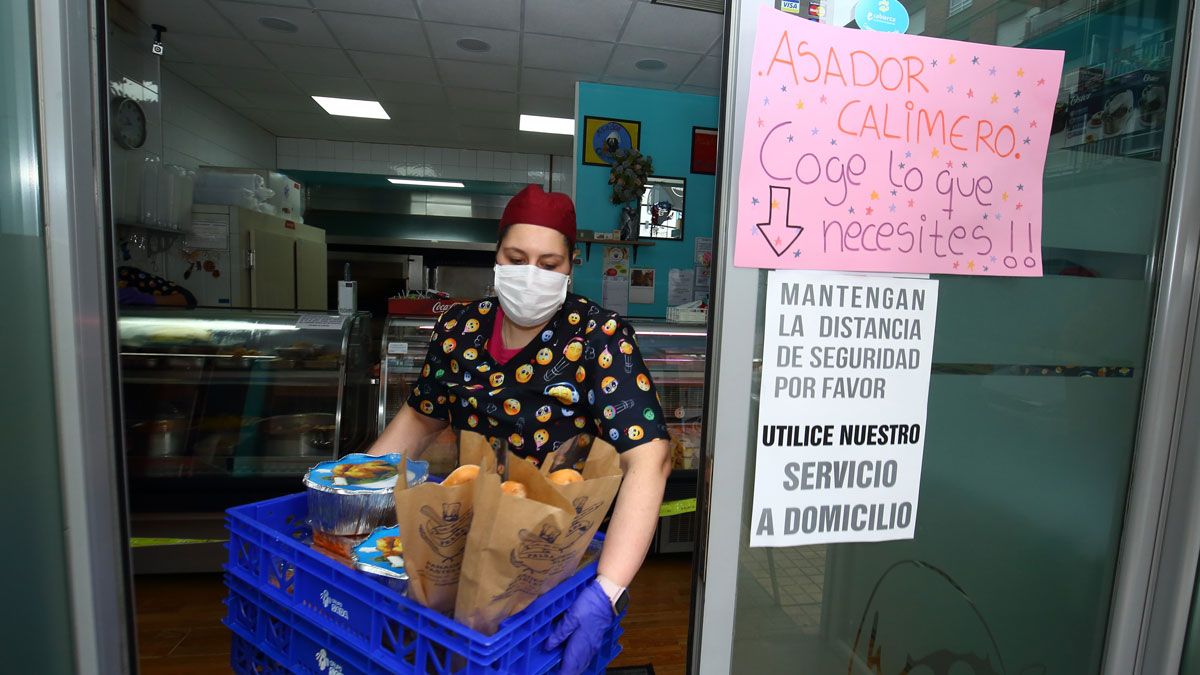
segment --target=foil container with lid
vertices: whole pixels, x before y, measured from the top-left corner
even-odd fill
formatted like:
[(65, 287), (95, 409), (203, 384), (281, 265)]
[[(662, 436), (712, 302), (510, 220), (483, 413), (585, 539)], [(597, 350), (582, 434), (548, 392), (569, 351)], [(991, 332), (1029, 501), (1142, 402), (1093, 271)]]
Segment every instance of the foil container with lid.
[[(378, 527), (396, 524), (394, 491), (402, 455), (395, 453), (379, 456), (355, 453), (338, 459), (318, 463), (307, 472), (303, 480), (307, 488), (309, 520), (313, 529), (334, 535), (366, 535)], [(410, 487), (424, 482), (428, 476), (428, 462), (409, 460), (406, 480)]]
[(397, 526), (377, 528), (360, 544), (354, 548), (352, 559), (356, 568), (366, 573), (383, 577), (391, 588), (400, 592), (405, 592), (408, 578), (403, 557), (403, 550)]

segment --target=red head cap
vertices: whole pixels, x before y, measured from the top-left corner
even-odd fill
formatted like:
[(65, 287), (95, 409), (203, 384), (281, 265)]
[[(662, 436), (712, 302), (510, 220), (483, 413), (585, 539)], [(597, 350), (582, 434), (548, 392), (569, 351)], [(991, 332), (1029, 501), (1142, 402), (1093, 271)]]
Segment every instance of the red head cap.
[(538, 185), (529, 185), (512, 198), (506, 206), (499, 223), (500, 233), (512, 224), (521, 223), (536, 225), (552, 229), (564, 235), (573, 247), (576, 237), (576, 218), (574, 206), (569, 196), (556, 192), (547, 193)]

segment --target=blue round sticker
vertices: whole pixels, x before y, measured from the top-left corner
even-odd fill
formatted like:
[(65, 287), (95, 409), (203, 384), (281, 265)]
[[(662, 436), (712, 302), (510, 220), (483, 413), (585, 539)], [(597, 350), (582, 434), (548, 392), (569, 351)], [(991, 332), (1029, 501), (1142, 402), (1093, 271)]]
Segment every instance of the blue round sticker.
[(860, 0), (855, 9), (855, 21), (861, 29), (885, 32), (905, 33), (909, 26), (909, 15), (905, 7), (897, 0)]
[(614, 160), (615, 155), (618, 151), (632, 148), (633, 142), (627, 129), (622, 125), (616, 122), (607, 122), (598, 128), (593, 136), (592, 141), (593, 148), (597, 156), (610, 163)]

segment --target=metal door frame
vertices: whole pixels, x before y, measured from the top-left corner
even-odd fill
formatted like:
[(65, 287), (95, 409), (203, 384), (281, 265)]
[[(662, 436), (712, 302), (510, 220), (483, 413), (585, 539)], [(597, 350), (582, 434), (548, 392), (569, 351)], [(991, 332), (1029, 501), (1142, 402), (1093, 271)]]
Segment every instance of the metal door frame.
[(76, 673), (130, 673), (136, 662), (132, 621), (127, 523), (124, 498), (124, 473), (116, 422), (119, 398), (112, 346), (115, 342), (114, 285), (108, 178), (106, 91), (100, 85), (104, 69), (105, 9), (102, 2), (79, 0), (32, 0), (36, 25), (35, 48), (43, 201), (58, 434), (68, 556), (73, 649)]
[[(1200, 6), (1184, 0), (1176, 33), (1182, 72), (1177, 132), (1164, 237), (1157, 261), (1161, 261), (1135, 450), (1104, 654), (1104, 675), (1157, 675), (1178, 672), (1200, 554), (1200, 371), (1200, 342), (1195, 338), (1200, 317), (1200, 196), (1186, 188), (1200, 184), (1200, 51), (1191, 42), (1191, 28), (1200, 25)], [(746, 339), (745, 327), (757, 321), (757, 305), (744, 300), (759, 297), (765, 274), (733, 266), (733, 223), (737, 223), (737, 177), (742, 135), (736, 123), (746, 104), (749, 81), (736, 72), (749, 66), (758, 8), (775, 4), (770, 0), (731, 0), (726, 6), (726, 36), (716, 228), (704, 450), (698, 491), (699, 517), (693, 590), (689, 673), (731, 673), (739, 550), (745, 539), (742, 526), (749, 493), (746, 489), (747, 464), (754, 442), (748, 401), (753, 397), (751, 368), (756, 345)]]

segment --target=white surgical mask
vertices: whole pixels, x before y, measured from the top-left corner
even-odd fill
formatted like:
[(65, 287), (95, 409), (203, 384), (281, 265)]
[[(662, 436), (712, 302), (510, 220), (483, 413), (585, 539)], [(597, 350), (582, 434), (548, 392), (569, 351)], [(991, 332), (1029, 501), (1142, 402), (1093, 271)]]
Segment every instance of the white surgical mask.
[(524, 327), (538, 326), (549, 320), (564, 303), (569, 280), (567, 275), (531, 265), (498, 265), (494, 267), (495, 275), (494, 285), (504, 314), (517, 325)]

